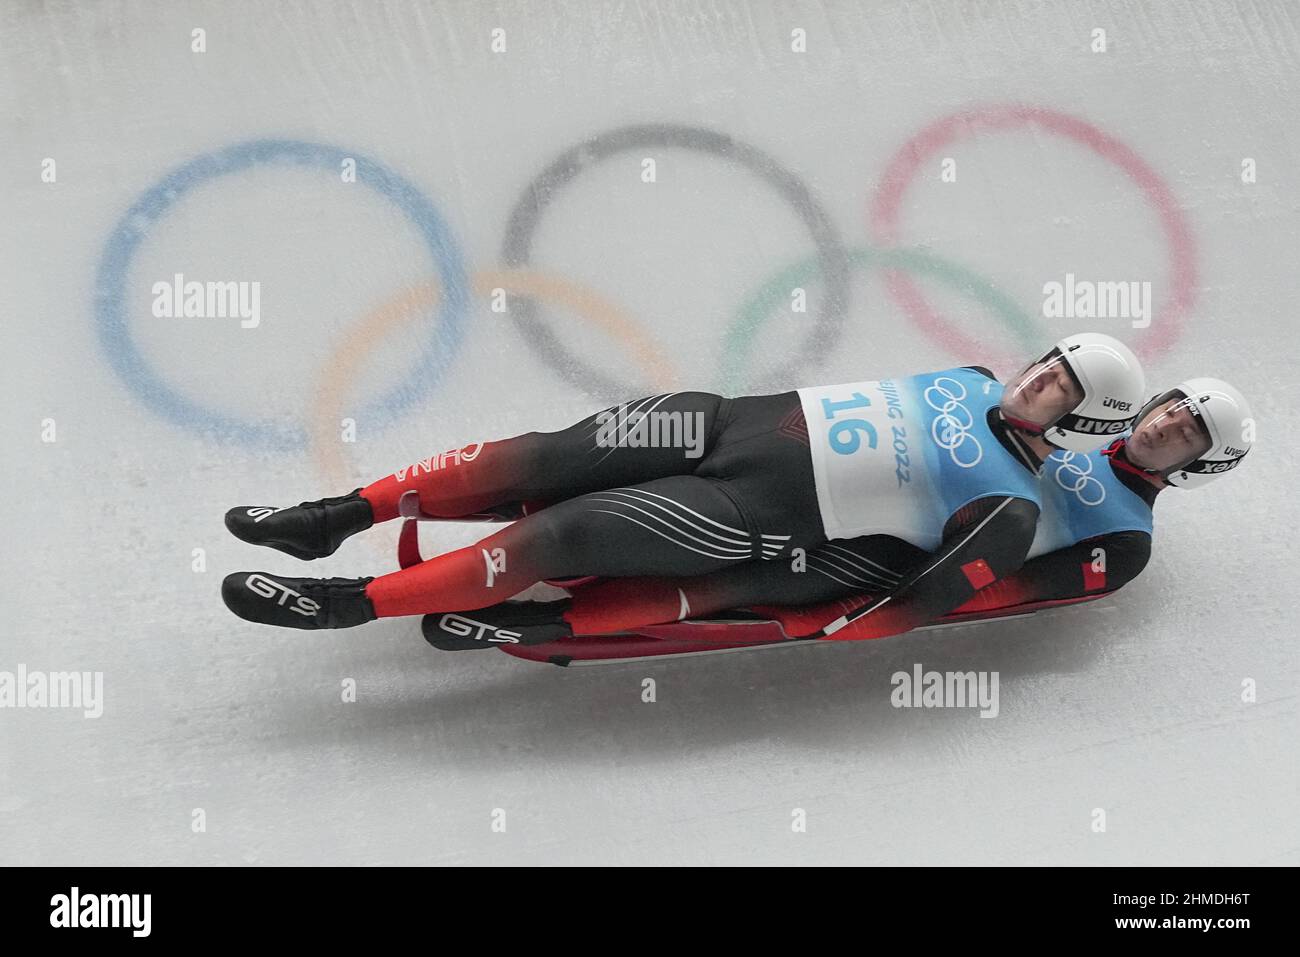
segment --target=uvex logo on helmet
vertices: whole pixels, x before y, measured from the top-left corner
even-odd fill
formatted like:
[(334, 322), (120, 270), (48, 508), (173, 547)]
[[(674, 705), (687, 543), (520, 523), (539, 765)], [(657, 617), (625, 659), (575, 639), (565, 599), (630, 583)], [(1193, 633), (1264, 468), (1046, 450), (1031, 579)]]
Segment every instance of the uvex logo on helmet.
[(1133, 418), (1115, 420), (1090, 418), (1075, 415), (1063, 416), (1060, 425), (1077, 433), (1100, 436), (1123, 433), (1133, 425)]
[(1111, 396), (1104, 397), (1103, 407), (1112, 408), (1126, 412), (1132, 409), (1133, 403), (1128, 401), (1124, 401)]
[(1190, 473), (1198, 473), (1211, 474), (1224, 472), (1234, 468), (1238, 465), (1241, 460), (1240, 457), (1229, 461), (1219, 462), (1205, 462), (1201, 468), (1196, 468), (1196, 463), (1189, 464), (1186, 468), (1181, 470)]

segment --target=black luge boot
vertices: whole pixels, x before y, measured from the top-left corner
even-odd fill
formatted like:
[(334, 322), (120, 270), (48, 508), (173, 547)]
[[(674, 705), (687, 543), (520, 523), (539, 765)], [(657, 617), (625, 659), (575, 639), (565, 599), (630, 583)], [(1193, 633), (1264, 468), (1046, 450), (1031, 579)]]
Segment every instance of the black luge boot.
[(487, 608), (470, 611), (428, 614), (422, 618), (422, 630), (427, 643), (441, 650), (474, 650), (506, 644), (535, 645), (557, 640), (572, 635), (572, 627), (561, 617), (571, 602), (567, 599), (547, 602), (527, 601), (507, 601)]
[(269, 546), (303, 560), (310, 560), (331, 555), (345, 539), (373, 526), (373, 509), (358, 489), (347, 495), (308, 502), (278, 510), (268, 506), (240, 507), (229, 510), (225, 517), (225, 525), (237, 538), (253, 544)]
[(375, 620), (374, 607), (365, 593), (365, 587), (373, 578), (348, 579), (295, 578), (258, 572), (236, 572), (223, 579), (222, 596), (227, 607), (239, 617), (254, 622), (303, 629), (327, 629), (351, 627)]

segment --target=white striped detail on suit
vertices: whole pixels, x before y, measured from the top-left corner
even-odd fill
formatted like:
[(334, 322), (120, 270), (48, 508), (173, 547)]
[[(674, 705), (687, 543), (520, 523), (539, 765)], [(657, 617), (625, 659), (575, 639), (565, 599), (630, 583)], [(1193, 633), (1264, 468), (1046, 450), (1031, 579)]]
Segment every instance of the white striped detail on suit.
[[(628, 417), (639, 416), (638, 421), (642, 421), (660, 405), (664, 402), (680, 393), (675, 392), (644, 397), (627, 409), (625, 413)], [(600, 420), (600, 415), (605, 415), (617, 417), (622, 409), (622, 406), (614, 406), (592, 417), (596, 424), (594, 429), (586, 438), (593, 439), (603, 430), (608, 429), (608, 425)], [(605, 447), (605, 454), (592, 463), (592, 467), (600, 464), (621, 445), (617, 442)], [(599, 443), (595, 443), (590, 451), (599, 451), (602, 447)]]
[(808, 554), (808, 566), (820, 574), (848, 587), (887, 590), (894, 587), (902, 579), (899, 574), (842, 546), (829, 542)]
[[(664, 495), (637, 488), (623, 487), (585, 496), (585, 500), (617, 506), (619, 510), (593, 508), (594, 511), (619, 517), (638, 525), (687, 550), (720, 560), (745, 561), (753, 557), (752, 541), (748, 533), (716, 521)], [(781, 551), (790, 536), (762, 535), (760, 547), (763, 559), (773, 557)]]

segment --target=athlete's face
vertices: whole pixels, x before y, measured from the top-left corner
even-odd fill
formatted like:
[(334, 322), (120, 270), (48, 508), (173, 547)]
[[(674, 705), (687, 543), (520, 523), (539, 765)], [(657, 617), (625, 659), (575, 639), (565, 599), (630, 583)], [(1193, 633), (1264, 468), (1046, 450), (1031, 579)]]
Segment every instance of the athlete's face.
[(1210, 438), (1185, 397), (1176, 396), (1156, 406), (1137, 423), (1127, 445), (1128, 458), (1139, 467), (1160, 471), (1191, 462), (1209, 448)]
[(1032, 365), (1022, 373), (1005, 392), (1001, 404), (1005, 413), (1013, 417), (1044, 426), (1078, 406), (1084, 397), (1082, 391), (1069, 372), (1061, 357), (1054, 357), (1043, 362)]

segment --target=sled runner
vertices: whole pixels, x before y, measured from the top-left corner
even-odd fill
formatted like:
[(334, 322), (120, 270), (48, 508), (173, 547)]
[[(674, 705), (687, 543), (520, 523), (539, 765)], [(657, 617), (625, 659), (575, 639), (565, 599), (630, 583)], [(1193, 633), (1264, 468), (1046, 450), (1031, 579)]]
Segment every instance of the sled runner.
[[(499, 644), (501, 651), (521, 659), (562, 666), (619, 663), (686, 657), (801, 645), (830, 645), (830, 641), (819, 640), (888, 600), (869, 602), (810, 636), (790, 636), (779, 622), (749, 610), (737, 610), (710, 617), (639, 627), (635, 631), (596, 635), (578, 635), (535, 645)], [(916, 630), (923, 631), (993, 620), (1008, 620), (1027, 617), (1048, 608), (1079, 604), (1105, 597), (1106, 592), (1075, 598), (1025, 603), (1008, 607), (970, 612), (954, 611), (939, 621)], [(399, 536), (398, 559), (404, 569), (421, 562), (418, 541), (418, 520), (440, 520), (421, 511), (417, 492), (409, 490), (399, 500), (399, 512), (405, 519)], [(560, 588), (577, 588), (596, 579), (589, 577), (547, 582)]]
[[(528, 646), (505, 644), (499, 646), (502, 651), (517, 658), (562, 666), (604, 664), (674, 658), (805, 645), (829, 646), (838, 642), (788, 636), (779, 622), (741, 611), (710, 618), (639, 627), (635, 633), (575, 636), (548, 643)], [(1007, 608), (971, 613), (952, 613), (935, 623), (916, 630), (924, 631), (994, 620), (1009, 620), (1028, 617), (1047, 608), (1078, 604), (1106, 597), (1104, 593), (1080, 598), (1022, 604)]]

